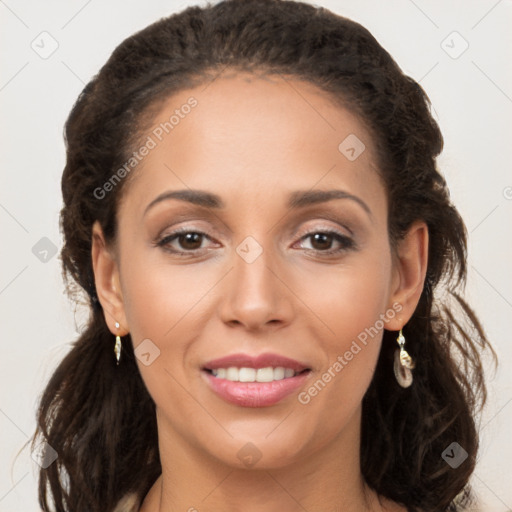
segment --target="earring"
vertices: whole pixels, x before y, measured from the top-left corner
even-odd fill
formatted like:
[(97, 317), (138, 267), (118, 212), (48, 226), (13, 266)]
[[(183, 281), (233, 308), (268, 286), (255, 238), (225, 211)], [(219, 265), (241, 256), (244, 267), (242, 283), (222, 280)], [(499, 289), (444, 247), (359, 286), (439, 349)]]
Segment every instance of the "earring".
[[(119, 365), (119, 362), (121, 354), (121, 348), (122, 348), (120, 336), (116, 334), (116, 339), (114, 351), (116, 356), (116, 364)], [(117, 321), (115, 324), (116, 329), (119, 329), (120, 325)]]
[(394, 359), (394, 374), (399, 385), (404, 388), (408, 387), (413, 383), (413, 378), (411, 370), (415, 367), (415, 364), (411, 357), (404, 348), (405, 342), (405, 338), (400, 330), (397, 340), (399, 347), (395, 352)]

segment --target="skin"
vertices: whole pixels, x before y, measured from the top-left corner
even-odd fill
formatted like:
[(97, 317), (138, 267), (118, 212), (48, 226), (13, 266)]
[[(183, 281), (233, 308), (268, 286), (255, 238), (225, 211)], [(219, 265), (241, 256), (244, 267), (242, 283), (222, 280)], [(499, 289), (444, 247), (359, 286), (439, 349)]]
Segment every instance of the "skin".
[[(427, 266), (428, 231), (424, 223), (415, 223), (393, 254), (388, 237), (386, 191), (377, 173), (374, 145), (362, 122), (348, 111), (332, 104), (328, 96), (311, 84), (297, 80), (233, 74), (171, 96), (155, 118), (154, 126), (164, 121), (192, 95), (199, 103), (144, 159), (125, 190), (118, 214), (119, 230), (115, 246), (107, 247), (99, 223), (94, 224), (92, 256), (97, 290), (111, 333), (131, 336), (135, 348), (148, 337), (161, 353), (148, 367), (137, 360), (141, 375), (156, 405), (162, 474), (143, 501), (141, 512), (185, 511), (232, 512), (406, 510), (397, 504), (378, 497), (364, 484), (359, 465), (361, 402), (372, 378), (382, 341), (382, 329), (308, 404), (300, 404), (296, 392), (271, 407), (249, 408), (227, 403), (211, 391), (200, 370), (208, 360), (239, 352), (255, 355), (269, 351), (304, 362), (312, 370), (301, 392), (308, 389), (351, 345), (357, 336), (398, 303), (402, 310), (387, 321), (385, 329), (399, 331), (412, 315), (421, 294)], [(176, 200), (161, 201), (144, 214), (145, 208), (162, 192), (189, 188), (217, 193), (226, 204), (221, 211)], [(364, 201), (371, 214), (353, 199), (337, 199), (295, 210), (286, 207), (286, 198), (291, 191), (341, 189)], [(154, 244), (180, 226), (208, 235), (191, 242), (182, 237), (167, 244), (178, 251), (193, 253), (182, 258)], [(355, 134), (367, 147), (355, 161), (349, 161), (337, 148), (349, 134)], [(315, 242), (313, 235), (333, 228), (351, 239), (355, 245), (326, 257), (322, 252), (344, 248), (334, 237)], [(250, 264), (235, 251), (248, 235), (255, 239), (263, 252)], [(236, 453), (249, 442), (261, 458), (253, 467), (246, 467)]]

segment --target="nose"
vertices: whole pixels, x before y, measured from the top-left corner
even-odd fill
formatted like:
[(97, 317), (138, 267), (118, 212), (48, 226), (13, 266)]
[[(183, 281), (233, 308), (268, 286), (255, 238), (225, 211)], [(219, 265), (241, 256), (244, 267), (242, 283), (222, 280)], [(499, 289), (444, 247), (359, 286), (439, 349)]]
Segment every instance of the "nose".
[(241, 249), (234, 256), (232, 269), (226, 277), (220, 308), (220, 315), (223, 322), (232, 326), (239, 325), (250, 331), (256, 331), (274, 326), (280, 328), (290, 323), (293, 315), (293, 294), (287, 281), (289, 279), (285, 270), (277, 262), (277, 258), (273, 258), (270, 250), (264, 250), (253, 260), (247, 257)]

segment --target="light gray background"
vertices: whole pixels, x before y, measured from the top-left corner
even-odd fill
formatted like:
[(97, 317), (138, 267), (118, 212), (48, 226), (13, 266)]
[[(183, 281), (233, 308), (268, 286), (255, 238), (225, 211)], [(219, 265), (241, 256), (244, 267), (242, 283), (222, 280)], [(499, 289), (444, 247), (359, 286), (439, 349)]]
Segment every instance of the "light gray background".
[[(1, 162), (0, 217), (1, 241), (0, 280), (1, 344), (0, 377), (0, 512), (38, 511), (36, 496), (37, 465), (30, 457), (28, 447), (16, 455), (35, 428), (35, 403), (52, 371), (68, 349), (83, 318), (64, 295), (58, 256), (44, 252), (45, 236), (59, 249), (62, 244), (57, 221), (61, 204), (60, 179), (64, 164), (63, 124), (80, 91), (124, 38), (159, 18), (197, 2), (191, 1), (155, 1), (142, 2), (83, 0), (39, 2), (0, 0), (0, 53)], [(498, 372), (489, 374), (490, 399), (482, 420), (482, 449), (473, 482), (481, 497), (483, 511), (512, 511), (512, 383), (509, 366), (512, 356), (509, 321), (512, 316), (511, 226), (512, 208), (511, 138), (512, 132), (512, 75), (510, 65), (512, 6), (511, 0), (454, 1), (398, 0), (389, 1), (321, 0), (317, 3), (363, 24), (395, 58), (404, 71), (420, 82), (431, 99), (445, 139), (445, 148), (439, 162), (449, 184), (453, 199), (466, 222), (469, 233), (469, 272), (467, 297), (480, 316), (502, 362)], [(44, 59), (52, 44), (59, 44), (55, 52)]]

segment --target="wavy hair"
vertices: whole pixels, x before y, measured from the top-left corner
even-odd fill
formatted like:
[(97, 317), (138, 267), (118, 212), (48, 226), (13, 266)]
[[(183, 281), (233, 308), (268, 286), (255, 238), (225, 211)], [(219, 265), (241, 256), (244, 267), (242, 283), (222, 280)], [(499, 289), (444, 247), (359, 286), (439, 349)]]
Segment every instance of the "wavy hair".
[[(158, 445), (155, 406), (143, 382), (135, 360), (130, 334), (122, 338), (124, 363), (116, 367), (112, 351), (113, 341), (96, 294), (91, 260), (92, 224), (98, 219), (109, 243), (116, 239), (116, 212), (128, 179), (123, 180), (104, 198), (98, 198), (97, 190), (129, 159), (159, 106), (171, 94), (208, 81), (226, 69), (295, 77), (316, 85), (340, 105), (354, 113), (369, 130), (377, 148), (378, 169), (388, 194), (388, 226), (390, 246), (394, 248), (415, 220), (426, 222), (430, 238), (426, 279), (419, 303), (404, 331), (408, 351), (418, 363), (411, 388), (399, 388), (392, 371), (396, 333), (384, 331), (382, 347), (374, 377), (363, 399), (361, 465), (364, 480), (379, 494), (407, 506), (408, 510), (429, 512), (459, 509), (472, 500), (468, 482), (475, 466), (478, 445), (477, 416), (486, 400), (482, 360), (483, 348), (495, 355), (475, 314), (463, 298), (467, 262), (467, 231), (435, 162), (444, 143), (438, 126), (431, 114), (429, 98), (417, 82), (404, 74), (390, 55), (363, 26), (323, 8), (288, 0), (228, 0), (202, 7), (195, 6), (159, 20), (124, 40), (83, 90), (74, 105), (65, 125), (66, 162), (62, 178), (63, 206), (60, 219), (64, 240), (61, 257), (68, 294), (76, 299), (85, 290), (90, 315), (84, 329), (49, 380), (40, 398), (32, 450), (39, 439), (58, 451), (57, 460), (39, 472), (39, 503), (44, 511), (73, 512), (111, 512), (122, 497), (131, 492), (143, 498), (161, 472)], [(442, 459), (442, 453), (454, 440), (468, 452), (468, 459), (455, 470)]]

